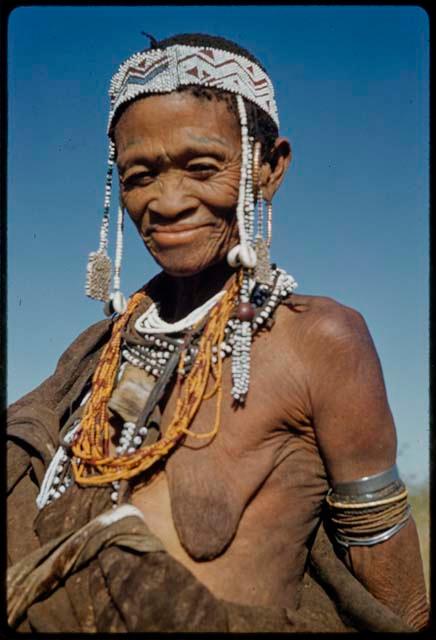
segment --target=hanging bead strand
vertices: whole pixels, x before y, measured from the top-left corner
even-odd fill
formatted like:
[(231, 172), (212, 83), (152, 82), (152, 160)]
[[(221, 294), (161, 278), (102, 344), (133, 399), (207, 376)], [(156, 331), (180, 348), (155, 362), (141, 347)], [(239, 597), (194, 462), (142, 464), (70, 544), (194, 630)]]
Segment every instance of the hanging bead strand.
[(114, 274), (114, 290), (120, 290), (120, 285), (121, 283), (120, 279), (121, 267), (123, 252), (123, 244), (124, 222), (124, 209), (120, 200), (118, 208), (117, 230), (116, 249), (115, 257)]
[(232, 375), (233, 385), (231, 393), (235, 401), (242, 404), (245, 400), (249, 388), (250, 370), (250, 356), (252, 336), (252, 321), (254, 317), (254, 308), (250, 301), (250, 283), (249, 274), (244, 270), (239, 299), (241, 299), (237, 309), (237, 315), (234, 327), (235, 332), (232, 356)]
[(106, 252), (108, 245), (109, 221), (109, 215), (110, 209), (113, 178), (113, 169), (115, 158), (115, 145), (111, 139), (109, 143), (108, 164), (108, 168), (106, 177), (104, 202), (103, 217), (100, 233), (100, 239), (99, 252)]
[(270, 248), (272, 240), (272, 214), (273, 216), (272, 209), (272, 202), (268, 200), (267, 205), (267, 230), (266, 241), (268, 248)]
[(100, 231), (100, 239), (98, 251), (89, 253), (86, 277), (85, 293), (88, 297), (106, 302), (109, 298), (110, 283), (112, 267), (110, 258), (107, 254), (109, 226), (109, 217), (113, 176), (113, 168), (115, 156), (115, 146), (111, 139), (109, 144), (108, 159), (108, 167), (106, 175), (103, 215)]
[(118, 209), (117, 225), (116, 244), (114, 274), (114, 289), (110, 296), (110, 303), (105, 308), (106, 315), (110, 315), (114, 312), (120, 314), (124, 313), (127, 307), (127, 302), (121, 290), (121, 278), (120, 278), (123, 253), (124, 220), (124, 209), (120, 194)]
[(229, 251), (227, 258), (230, 265), (234, 267), (241, 265), (245, 268), (250, 269), (254, 268), (256, 261), (256, 254), (253, 247), (251, 246), (250, 237), (247, 232), (247, 228), (251, 225), (245, 221), (246, 200), (248, 169), (249, 147), (247, 117), (246, 110), (243, 98), (239, 94), (236, 97), (241, 128), (241, 153), (242, 157), (239, 188), (238, 199), (236, 214), (240, 242)]
[(255, 208), (254, 203), (253, 180), (253, 145), (254, 139), (249, 136), (247, 144), (247, 171), (245, 191), (244, 217), (246, 233), (251, 246), (253, 245), (254, 227), (254, 212)]
[(245, 105), (242, 98), (238, 94), (237, 99), (241, 129), (241, 156), (242, 154), (241, 171), (239, 189), (239, 194), (236, 214), (238, 222), (238, 227), (240, 239), (240, 244), (243, 246), (247, 244), (247, 235), (244, 217), (245, 201), (245, 194), (247, 178), (248, 156), (248, 134), (247, 119)]
[(252, 182), (253, 194), (257, 210), (257, 228), (256, 239), (263, 237), (263, 218), (264, 214), (263, 209), (263, 200), (261, 190), (259, 185), (260, 173), (261, 151), (262, 147), (261, 142), (257, 141), (254, 143), (252, 164), (253, 168), (252, 173)]
[(264, 213), (263, 198), (261, 194), (260, 195), (257, 201), (257, 232), (256, 239), (262, 239), (263, 237), (263, 223)]

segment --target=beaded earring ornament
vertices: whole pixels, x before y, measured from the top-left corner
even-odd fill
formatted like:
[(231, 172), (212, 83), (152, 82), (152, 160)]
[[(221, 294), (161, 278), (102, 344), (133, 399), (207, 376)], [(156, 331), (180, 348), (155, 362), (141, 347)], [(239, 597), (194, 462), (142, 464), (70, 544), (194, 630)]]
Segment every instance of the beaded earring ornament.
[(112, 265), (111, 260), (107, 253), (109, 226), (109, 216), (111, 196), (114, 160), (115, 158), (115, 146), (111, 139), (109, 144), (108, 167), (106, 177), (103, 216), (100, 232), (100, 241), (98, 250), (89, 254), (86, 278), (85, 292), (88, 297), (105, 302), (109, 300), (110, 283), (112, 270)]
[(118, 210), (113, 289), (110, 293), (110, 283), (112, 271), (112, 261), (107, 253), (112, 185), (113, 181), (113, 167), (115, 159), (115, 145), (111, 139), (109, 146), (109, 155), (106, 179), (103, 217), (100, 232), (100, 242), (98, 251), (89, 253), (85, 291), (88, 297), (105, 302), (104, 308), (105, 314), (109, 316), (114, 313), (123, 314), (127, 305), (126, 300), (120, 289), (120, 277), (123, 247), (124, 217), (124, 209), (120, 198)]

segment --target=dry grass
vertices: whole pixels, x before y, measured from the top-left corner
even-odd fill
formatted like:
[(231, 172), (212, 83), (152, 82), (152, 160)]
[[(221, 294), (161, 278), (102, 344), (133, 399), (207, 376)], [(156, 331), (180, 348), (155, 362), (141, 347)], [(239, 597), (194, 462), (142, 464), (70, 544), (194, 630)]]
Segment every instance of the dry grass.
[(412, 514), (417, 527), (419, 537), (424, 568), (424, 573), (428, 593), (429, 592), (430, 572), (430, 544), (429, 525), (430, 519), (429, 496), (429, 490), (428, 485), (414, 486), (409, 486), (409, 499), (412, 509)]

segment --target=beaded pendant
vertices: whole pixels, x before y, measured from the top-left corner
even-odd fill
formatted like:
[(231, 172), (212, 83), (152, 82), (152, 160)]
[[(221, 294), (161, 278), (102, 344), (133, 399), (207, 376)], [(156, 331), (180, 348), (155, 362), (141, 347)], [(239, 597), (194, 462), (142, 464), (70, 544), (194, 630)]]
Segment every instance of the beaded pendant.
[(85, 289), (86, 295), (94, 299), (106, 302), (109, 300), (112, 269), (111, 259), (105, 251), (99, 251), (91, 252), (88, 259), (86, 279), (86, 285)]
[(255, 270), (255, 280), (260, 284), (270, 285), (272, 280), (273, 274), (271, 268), (269, 250), (268, 245), (266, 240), (260, 237), (257, 237), (255, 243), (255, 249), (257, 258)]

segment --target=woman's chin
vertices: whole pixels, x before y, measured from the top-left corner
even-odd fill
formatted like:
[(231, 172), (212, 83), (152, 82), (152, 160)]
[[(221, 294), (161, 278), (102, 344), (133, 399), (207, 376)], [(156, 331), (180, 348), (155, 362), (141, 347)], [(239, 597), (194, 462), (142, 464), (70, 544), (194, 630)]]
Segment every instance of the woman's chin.
[(216, 256), (212, 259), (206, 260), (196, 260), (192, 255), (179, 260), (171, 260), (166, 256), (157, 254), (152, 256), (157, 263), (169, 276), (182, 278), (194, 276), (224, 260), (224, 262), (226, 257)]

